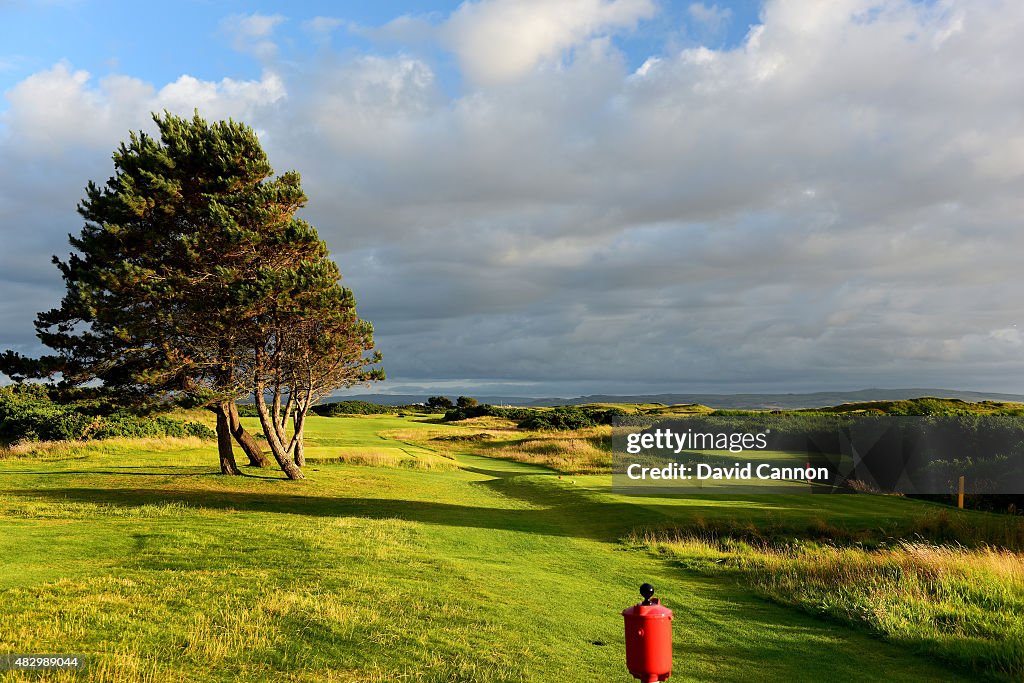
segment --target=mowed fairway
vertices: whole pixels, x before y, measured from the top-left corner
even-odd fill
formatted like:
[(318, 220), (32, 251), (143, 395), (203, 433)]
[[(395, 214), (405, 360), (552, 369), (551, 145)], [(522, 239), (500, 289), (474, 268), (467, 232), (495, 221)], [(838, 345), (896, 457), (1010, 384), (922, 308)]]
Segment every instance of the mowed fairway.
[[(743, 498), (633, 499), (609, 494), (609, 476), (563, 477), (538, 467), (464, 453), (451, 460), (428, 449), (380, 436), (385, 430), (439, 429), (407, 418), (311, 418), (306, 481), (288, 482), (276, 470), (247, 470), (244, 477), (220, 476), (213, 444), (186, 444), (156, 450), (101, 443), (76, 452), (0, 460), (0, 653), (84, 653), (91, 657), (82, 679), (109, 681), (605, 681), (626, 683), (620, 610), (638, 600), (637, 586), (649, 580), (674, 613), (675, 681), (966, 680), (967, 675), (868, 635), (754, 597), (734, 583), (701, 577), (645, 551), (629, 549), (618, 540), (637, 527), (700, 515), (768, 520), (793, 515), (840, 524), (890, 520), (918, 504), (882, 497), (768, 496)], [(73, 680), (71, 675), (0, 673), (0, 680)], [(370, 465), (331, 461), (356, 458), (363, 451)]]

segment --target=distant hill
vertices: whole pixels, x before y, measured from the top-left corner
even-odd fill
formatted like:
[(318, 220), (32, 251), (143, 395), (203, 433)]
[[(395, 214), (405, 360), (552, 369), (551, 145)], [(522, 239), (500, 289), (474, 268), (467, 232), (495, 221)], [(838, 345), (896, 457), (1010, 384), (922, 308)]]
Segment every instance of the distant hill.
[(1009, 402), (1024, 402), (1024, 395), (921, 388), (902, 389), (867, 389), (854, 391), (774, 394), (668, 394), (625, 396), (592, 395), (571, 399), (543, 399), (528, 405), (573, 405), (589, 403), (662, 403), (667, 405), (680, 404), (703, 404), (714, 408), (731, 409), (790, 409), (834, 406), (846, 403), (861, 403), (873, 401), (897, 401), (927, 396), (942, 398), (953, 398), (974, 402), (986, 400)]
[(921, 397), (913, 399), (899, 400), (884, 400), (856, 403), (844, 403), (834, 407), (809, 409), (813, 412), (852, 413), (898, 416), (926, 416), (989, 415), (1024, 416), (1024, 403), (1019, 402), (987, 400), (980, 402), (971, 402), (956, 398)]
[[(834, 406), (846, 403), (862, 403), (872, 401), (893, 401), (924, 397), (953, 398), (974, 402), (988, 400), (1008, 402), (1024, 402), (1024, 395), (925, 388), (889, 389), (872, 388), (854, 391), (774, 394), (699, 394), (591, 395), (572, 398), (533, 398), (504, 396), (473, 396), (483, 403), (497, 405), (540, 406), (573, 405), (597, 403), (661, 403), (666, 405), (685, 404), (700, 404), (723, 409), (792, 409)], [(326, 401), (361, 400), (382, 405), (403, 405), (425, 402), (429, 395), (403, 395), (360, 394), (332, 397)]]
[[(344, 394), (326, 398), (321, 403), (330, 403), (342, 401), (363, 401), (380, 405), (393, 406), (409, 405), (426, 402), (429, 396), (442, 395), (447, 396), (454, 401), (462, 393), (446, 393), (438, 392), (430, 394)], [(530, 405), (562, 405), (554, 403), (544, 404), (542, 399), (519, 397), (472, 395), (482, 404), (523, 406)], [(562, 399), (549, 399), (554, 402)], [(534, 403), (540, 399), (541, 403)]]

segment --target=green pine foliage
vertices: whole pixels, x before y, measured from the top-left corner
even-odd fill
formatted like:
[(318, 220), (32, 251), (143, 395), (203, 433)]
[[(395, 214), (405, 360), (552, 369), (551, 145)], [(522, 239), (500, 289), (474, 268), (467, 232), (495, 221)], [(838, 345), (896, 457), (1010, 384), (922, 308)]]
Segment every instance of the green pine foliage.
[[(69, 240), (74, 251), (64, 260), (54, 257), (67, 289), (59, 306), (36, 316), (37, 336), (54, 354), (33, 360), (11, 352), (0, 355), (0, 370), (16, 380), (60, 376), (62, 386), (75, 387), (98, 383), (132, 407), (158, 401), (211, 407), (218, 416), (222, 472), (236, 475), (228, 424), (234, 401), (249, 394), (257, 398), (264, 433), (277, 462), (295, 479), (302, 475), (287, 463), (294, 448), (296, 462), (301, 460), (301, 425), (310, 406), (336, 388), (383, 378), (369, 323), (357, 318), (353, 293), (340, 284), (341, 275), (314, 227), (294, 215), (307, 202), (297, 172), (275, 175), (255, 132), (243, 123), (178, 117), (167, 112), (153, 116), (160, 135), (133, 132), (113, 155), (114, 173), (103, 186), (90, 181), (78, 210), (86, 225)], [(274, 395), (272, 416), (261, 404), (267, 391)], [(289, 446), (286, 425), (294, 419), (294, 433)], [(289, 398), (289, 409), (279, 410), (282, 394)]]
[(86, 222), (79, 235), (69, 238), (74, 251), (64, 260), (54, 258), (67, 288), (60, 306), (36, 317), (38, 338), (56, 353), (33, 364), (15, 354), (6, 354), (2, 364), (20, 377), (61, 374), (65, 383), (75, 385), (96, 380), (140, 396), (187, 394), (194, 401), (210, 404), (248, 394), (253, 390), (254, 354), (257, 347), (274, 356), (295, 343), (280, 338), (279, 330), (291, 328), (323, 347), (355, 341), (359, 357), (372, 345), (372, 326), (356, 318), (353, 293), (340, 285), (340, 273), (314, 227), (294, 215), (307, 202), (297, 172), (275, 175), (253, 129), (234, 121), (207, 122), (196, 114), (191, 120), (166, 113), (153, 117), (160, 134), (134, 133), (113, 154), (115, 173), (103, 186), (90, 181), (78, 210)]

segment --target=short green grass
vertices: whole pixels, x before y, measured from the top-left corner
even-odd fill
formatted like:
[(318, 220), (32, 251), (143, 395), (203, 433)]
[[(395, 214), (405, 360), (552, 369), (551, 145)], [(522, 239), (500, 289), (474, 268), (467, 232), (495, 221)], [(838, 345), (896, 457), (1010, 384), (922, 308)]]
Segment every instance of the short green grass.
[[(866, 527), (929, 509), (925, 504), (874, 496), (787, 496), (649, 499), (612, 495), (606, 475), (569, 476), (522, 463), (479, 456), (398, 437), (440, 428), (417, 418), (311, 418), (306, 481), (288, 482), (278, 471), (246, 469), (243, 477), (219, 476), (213, 444), (184, 444), (160, 450), (124, 442), (1, 460), (0, 469), (0, 653), (85, 653), (92, 658), (81, 679), (100, 681), (601, 681), (626, 683), (620, 610), (637, 601), (636, 586), (650, 580), (674, 612), (675, 681), (961, 680), (972, 676), (865, 633), (768, 602), (737, 583), (691, 571), (646, 550), (633, 550), (619, 541), (636, 528), (670, 528), (700, 519), (728, 519), (753, 524), (781, 519)], [(373, 466), (337, 462), (362, 449), (382, 452)], [(7, 673), (0, 680), (73, 680), (72, 676)], [(454, 463), (457, 467), (417, 466), (414, 462)], [(455, 434), (472, 433), (473, 427), (443, 427)]]

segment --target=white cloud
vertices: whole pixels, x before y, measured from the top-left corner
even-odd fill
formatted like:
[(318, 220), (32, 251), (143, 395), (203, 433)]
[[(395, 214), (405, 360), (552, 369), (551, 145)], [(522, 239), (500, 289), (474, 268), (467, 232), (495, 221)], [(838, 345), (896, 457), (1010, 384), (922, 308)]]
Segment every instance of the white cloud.
[(306, 32), (317, 44), (325, 46), (330, 44), (332, 35), (338, 28), (346, 25), (345, 21), (337, 17), (321, 16), (317, 16), (309, 20), (303, 22), (302, 27)]
[(5, 94), (10, 107), (1, 115), (17, 145), (31, 145), (39, 152), (46, 154), (59, 153), (68, 146), (93, 145), (108, 139), (125, 119), (125, 112), (135, 110), (137, 103), (153, 95), (152, 87), (137, 79), (124, 76), (116, 76), (103, 79), (97, 86), (90, 83), (90, 74), (83, 70), (74, 70), (67, 62), (60, 62), (50, 69), (35, 73), (20, 82)]
[(440, 98), (432, 69), (422, 61), (409, 57), (388, 58), (365, 56), (339, 68), (319, 74), (315, 92), (312, 96), (310, 114), (320, 132), (339, 154), (358, 154), (381, 158), (401, 158), (423, 141), (421, 137), (429, 134), (424, 125)]
[(437, 39), (438, 35), (438, 27), (426, 17), (407, 15), (402, 15), (379, 27), (371, 27), (354, 25), (349, 28), (354, 33), (382, 43), (396, 44), (404, 46), (417, 46), (426, 44)]
[(159, 109), (167, 109), (178, 114), (187, 114), (198, 108), (204, 117), (213, 119), (222, 118), (250, 119), (259, 108), (275, 104), (287, 96), (281, 77), (267, 70), (259, 81), (250, 81), (225, 78), (218, 82), (204, 81), (185, 75), (160, 89), (154, 102), (144, 106)]
[(112, 146), (125, 137), (128, 130), (150, 126), (150, 112), (167, 109), (180, 114), (190, 114), (197, 107), (209, 118), (250, 118), (259, 108), (272, 105), (286, 96), (283, 81), (272, 72), (265, 72), (260, 81), (245, 81), (226, 78), (218, 82), (204, 81), (185, 75), (156, 91), (152, 85), (139, 79), (123, 75), (111, 75), (96, 81), (86, 70), (76, 70), (66, 62), (60, 62), (49, 69), (35, 73), (18, 83), (6, 93), (9, 108), (0, 115), (0, 119), (7, 127), (7, 136), (0, 144), (23, 149), (31, 147), (36, 153), (63, 155), (81, 149)]
[(329, 34), (345, 23), (342, 19), (336, 17), (318, 16), (303, 23), (304, 28), (314, 34), (319, 35)]
[(256, 13), (246, 15), (242, 14), (227, 17), (222, 21), (221, 28), (232, 38), (232, 46), (240, 52), (253, 55), (262, 59), (269, 59), (275, 57), (277, 50), (277, 45), (270, 39), (276, 27), (287, 19), (281, 15), (265, 15)]
[(703, 30), (713, 35), (717, 35), (727, 26), (733, 15), (731, 8), (722, 8), (715, 4), (709, 6), (700, 1), (689, 5), (688, 9), (688, 13), (692, 20), (696, 22)]
[(559, 2), (544, 0), (481, 0), (481, 2), (464, 2), (441, 29), (442, 40), (458, 55), (464, 73), (477, 83), (497, 83), (511, 81), (528, 73), (541, 61), (556, 58), (564, 51), (592, 36), (623, 28), (634, 27), (639, 20), (651, 17), (656, 9), (652, 0), (566, 0)]

